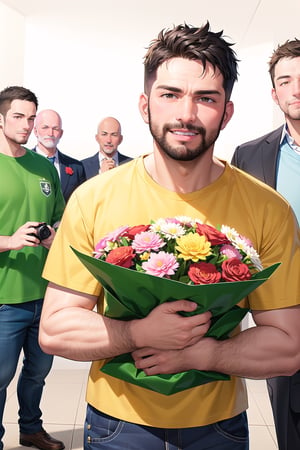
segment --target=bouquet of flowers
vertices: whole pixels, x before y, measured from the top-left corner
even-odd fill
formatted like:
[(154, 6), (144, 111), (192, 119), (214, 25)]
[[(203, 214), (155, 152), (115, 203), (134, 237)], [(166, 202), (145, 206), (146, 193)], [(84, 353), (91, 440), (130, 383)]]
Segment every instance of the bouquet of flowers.
[(244, 281), (251, 278), (251, 270), (258, 271), (263, 269), (258, 255), (249, 240), (239, 234), (232, 228), (222, 225), (220, 231), (211, 226), (192, 219), (187, 216), (155, 220), (151, 224), (131, 227), (123, 226), (105, 236), (96, 246), (94, 253), (95, 257), (109, 263), (128, 268), (155, 276), (167, 278), (190, 284), (207, 284), (232, 281)]
[[(188, 299), (197, 303), (198, 307), (192, 314), (197, 314), (210, 310), (212, 314), (212, 324), (206, 336), (225, 340), (249, 310), (235, 305), (269, 278), (278, 266), (277, 264), (263, 270), (259, 256), (249, 240), (239, 234), (236, 230), (225, 225), (216, 228), (188, 216), (154, 220), (150, 224), (134, 226), (122, 226), (103, 237), (96, 246), (93, 257), (81, 253), (73, 249), (83, 263), (104, 287), (106, 302), (105, 316), (126, 320), (145, 317), (154, 307), (166, 301)], [(136, 369), (131, 354), (125, 354), (112, 359), (101, 368), (103, 372), (131, 383), (168, 395), (211, 381), (230, 379), (229, 375), (213, 372), (192, 370), (178, 374), (147, 376), (142, 370)]]

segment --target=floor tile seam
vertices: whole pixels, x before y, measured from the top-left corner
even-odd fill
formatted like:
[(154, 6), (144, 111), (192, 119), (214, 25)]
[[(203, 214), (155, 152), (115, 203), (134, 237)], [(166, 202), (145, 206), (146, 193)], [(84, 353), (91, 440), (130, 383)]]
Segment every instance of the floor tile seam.
[(252, 398), (255, 403), (255, 404), (264, 423), (263, 427), (264, 426), (270, 426), (273, 424), (267, 423), (266, 419), (264, 415), (264, 413), (261, 409), (256, 397), (254, 396), (256, 395), (252, 395)]

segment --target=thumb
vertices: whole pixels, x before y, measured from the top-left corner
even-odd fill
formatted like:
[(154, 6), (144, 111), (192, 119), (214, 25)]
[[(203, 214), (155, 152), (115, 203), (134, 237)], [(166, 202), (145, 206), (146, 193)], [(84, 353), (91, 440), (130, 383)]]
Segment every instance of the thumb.
[(175, 313), (180, 311), (191, 312), (197, 309), (197, 303), (187, 300), (182, 300), (184, 299), (170, 302), (165, 302), (160, 306), (164, 307), (164, 312), (167, 313)]

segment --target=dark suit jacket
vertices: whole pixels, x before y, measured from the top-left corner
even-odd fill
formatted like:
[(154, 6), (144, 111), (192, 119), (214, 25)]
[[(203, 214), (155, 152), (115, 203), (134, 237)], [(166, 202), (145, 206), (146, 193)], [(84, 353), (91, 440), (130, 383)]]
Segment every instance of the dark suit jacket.
[[(277, 377), (267, 380), (268, 389), (273, 411), (278, 443), (278, 447), (283, 450), (292, 450), (300, 449), (300, 370), (291, 377)], [(236, 148), (232, 160), (232, 164), (241, 169), (247, 172), (276, 189), (277, 167), (277, 163), (283, 126), (257, 139), (243, 144)]]
[[(86, 181), (86, 177), (82, 162), (62, 153), (58, 149), (58, 157), (60, 172), (60, 179), (62, 191), (64, 197), (66, 202), (67, 202), (73, 191), (82, 183)], [(31, 150), (36, 151), (36, 147)], [(71, 171), (73, 173), (67, 173)]]
[(275, 189), (276, 187), (277, 163), (283, 126), (282, 126), (277, 129), (261, 137), (243, 144), (237, 147), (232, 158), (232, 164), (259, 179)]
[[(96, 154), (90, 157), (86, 158), (81, 161), (83, 165), (85, 172), (86, 176), (86, 180), (96, 175), (98, 175), (100, 167), (99, 162), (99, 153), (97, 152)], [(129, 162), (132, 158), (129, 157), (122, 154), (118, 152), (118, 156), (119, 164), (120, 165), (126, 162)]]

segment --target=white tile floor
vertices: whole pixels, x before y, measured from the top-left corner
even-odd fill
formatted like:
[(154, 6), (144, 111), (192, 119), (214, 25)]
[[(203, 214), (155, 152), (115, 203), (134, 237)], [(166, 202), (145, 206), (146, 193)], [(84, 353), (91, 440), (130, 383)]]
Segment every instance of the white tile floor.
[[(54, 437), (63, 441), (67, 450), (83, 449), (83, 426), (85, 414), (85, 390), (88, 371), (88, 364), (71, 362), (56, 358), (52, 370), (47, 379), (42, 402), (43, 417), (45, 429)], [(277, 450), (273, 419), (266, 388), (265, 381), (248, 380), (248, 386), (250, 407), (248, 411), (248, 417), (250, 428), (250, 450)], [(4, 418), (4, 424), (6, 431), (4, 438), (4, 450), (18, 450), (28, 448), (19, 445), (19, 434), (17, 420), (16, 378), (8, 388), (8, 395)]]

